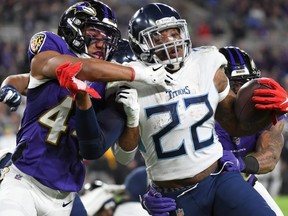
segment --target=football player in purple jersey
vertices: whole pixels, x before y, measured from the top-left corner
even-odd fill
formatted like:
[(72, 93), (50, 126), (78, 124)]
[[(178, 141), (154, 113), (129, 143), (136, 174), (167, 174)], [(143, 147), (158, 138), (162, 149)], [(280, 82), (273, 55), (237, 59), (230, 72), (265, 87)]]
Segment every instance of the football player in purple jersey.
[[(75, 195), (82, 187), (85, 175), (85, 169), (81, 158), (92, 159), (99, 158), (120, 135), (125, 127), (126, 118), (113, 107), (109, 108), (109, 114), (114, 110), (115, 115), (97, 119), (102, 120), (110, 123), (110, 136), (96, 138), (106, 142), (101, 145), (93, 148), (97, 153), (84, 149), (90, 143), (78, 142), (75, 131), (76, 127), (75, 112), (79, 112), (73, 100), (74, 94), (59, 85), (56, 74), (56, 69), (66, 64), (82, 64), (75, 76), (80, 80), (85, 80), (98, 83), (81, 82), (73, 83), (79, 90), (83, 89), (98, 98), (93, 101), (100, 109), (104, 116), (106, 111), (101, 110), (102, 101), (104, 97), (105, 82), (119, 80), (135, 81), (165, 87), (168, 79), (166, 70), (159, 70), (155, 72), (150, 68), (144, 71), (138, 67), (128, 67), (107, 62), (112, 56), (117, 46), (120, 35), (114, 13), (107, 5), (99, 1), (90, 0), (77, 3), (68, 8), (61, 17), (58, 28), (58, 34), (46, 31), (37, 33), (31, 38), (28, 53), (28, 57), (31, 68), (27, 93), (27, 105), (21, 123), (21, 127), (17, 134), (17, 145), (12, 157), (12, 163), (1, 184), (0, 195), (1, 208), (0, 215), (69, 215), (71, 210)], [(3, 91), (10, 86), (2, 86)], [(127, 132), (133, 129), (127, 128)]]
[[(275, 125), (271, 125), (267, 130), (261, 131), (252, 136), (242, 137), (231, 137), (216, 121), (216, 131), (224, 150), (223, 156), (220, 160), (221, 164), (226, 164), (225, 169), (228, 171), (239, 171), (243, 173), (243, 177), (247, 180), (264, 199), (276, 214), (278, 216), (283, 216), (283, 213), (266, 189), (256, 178), (255, 174), (264, 174), (273, 171), (280, 158), (281, 152), (284, 145), (284, 139), (282, 133), (284, 125), (284, 120), (281, 116)], [(231, 89), (237, 94), (242, 85), (251, 80), (260, 77), (261, 73), (259, 69), (256, 66), (252, 58), (244, 51), (236, 47), (229, 46), (218, 49), (226, 58), (228, 62), (227, 67), (225, 67), (225, 72), (230, 82)]]
[[(4, 80), (2, 84), (3, 88), (0, 88), (0, 101), (8, 105), (11, 111), (16, 111), (21, 102), (21, 94), (17, 91), (19, 91), (24, 95), (26, 95), (29, 81), (29, 74), (21, 74), (17, 75), (10, 75)], [(129, 62), (135, 60), (135, 56), (129, 46), (128, 40), (124, 39), (120, 39), (117, 46), (117, 49), (113, 56), (111, 60), (112, 61), (122, 64), (124, 62)], [(0, 151), (0, 164), (1, 176), (0, 180), (2, 180), (5, 175), (8, 168), (2, 169), (10, 164), (8, 162), (11, 158), (11, 151)], [(83, 216), (87, 215), (85, 208), (80, 199), (79, 195), (76, 195), (71, 213), (71, 216)], [(102, 99), (101, 101), (93, 100), (94, 105), (93, 107), (96, 113), (101, 110), (106, 105)], [(94, 83), (90, 83), (90, 86), (96, 87), (96, 90), (99, 84), (103, 85), (103, 83), (92, 82)], [(102, 150), (96, 150), (89, 154), (101, 155)], [(104, 121), (104, 127), (108, 129), (107, 125), (109, 125), (108, 121)], [(77, 121), (77, 116), (80, 118), (84, 116), (76, 115), (76, 123)], [(103, 132), (107, 132), (109, 135), (109, 129)], [(86, 123), (85, 119), (80, 121)], [(90, 133), (94, 134), (94, 130)], [(81, 126), (80, 128), (80, 134), (81, 132)], [(89, 148), (88, 151), (92, 151)], [(112, 113), (106, 113), (109, 114), (114, 114)], [(79, 112), (76, 113), (79, 114)]]

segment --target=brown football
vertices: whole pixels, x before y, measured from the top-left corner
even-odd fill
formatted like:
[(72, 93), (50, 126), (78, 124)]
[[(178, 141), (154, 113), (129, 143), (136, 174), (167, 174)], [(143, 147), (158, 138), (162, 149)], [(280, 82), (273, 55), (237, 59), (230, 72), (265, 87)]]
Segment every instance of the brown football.
[(272, 119), (272, 111), (270, 110), (260, 110), (255, 108), (255, 104), (252, 100), (253, 92), (256, 89), (261, 89), (270, 88), (269, 86), (262, 84), (258, 83), (257, 80), (259, 79), (254, 79), (250, 81), (249, 81), (242, 86), (239, 90), (236, 97), (235, 106), (235, 111), (236, 115), (240, 122), (244, 122), (253, 123), (261, 122), (265, 119), (269, 118)]

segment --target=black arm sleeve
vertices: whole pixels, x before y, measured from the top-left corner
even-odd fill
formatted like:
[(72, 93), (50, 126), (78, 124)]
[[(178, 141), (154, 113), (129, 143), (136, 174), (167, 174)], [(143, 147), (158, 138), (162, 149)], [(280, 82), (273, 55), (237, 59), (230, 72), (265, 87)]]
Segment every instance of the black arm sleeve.
[(85, 111), (83, 110), (76, 109), (76, 131), (79, 143), (79, 147), (81, 155), (86, 159), (91, 160), (100, 158), (116, 141), (120, 136), (124, 129), (126, 123), (126, 119), (125, 115), (121, 109), (114, 103), (110, 103), (109, 105), (107, 104), (106, 108), (95, 113), (93, 107)]
[(252, 156), (247, 156), (243, 158), (243, 160), (246, 166), (244, 170), (243, 171), (243, 172), (251, 174), (257, 174), (259, 170), (259, 164), (256, 158)]

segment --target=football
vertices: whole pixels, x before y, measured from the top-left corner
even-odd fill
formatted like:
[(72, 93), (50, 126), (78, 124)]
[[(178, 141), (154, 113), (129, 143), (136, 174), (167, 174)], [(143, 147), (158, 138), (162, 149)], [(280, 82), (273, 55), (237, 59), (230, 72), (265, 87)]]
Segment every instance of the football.
[(240, 122), (244, 122), (253, 123), (261, 122), (265, 119), (269, 118), (272, 119), (272, 111), (270, 110), (260, 110), (255, 108), (255, 104), (252, 100), (253, 92), (256, 89), (270, 88), (269, 86), (262, 84), (258, 83), (257, 80), (259, 79), (254, 79), (250, 81), (249, 81), (242, 86), (239, 90), (236, 97), (235, 106), (235, 111), (236, 115)]

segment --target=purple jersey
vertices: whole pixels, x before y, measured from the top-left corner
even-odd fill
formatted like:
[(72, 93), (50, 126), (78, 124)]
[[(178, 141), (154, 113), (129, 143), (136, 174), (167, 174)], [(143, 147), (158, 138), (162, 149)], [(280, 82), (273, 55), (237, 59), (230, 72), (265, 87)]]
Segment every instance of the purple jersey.
[[(255, 151), (256, 145), (257, 140), (261, 133), (262, 132), (259, 132), (254, 135), (243, 137), (233, 137), (228, 134), (219, 124), (220, 123), (216, 122), (215, 125), (216, 132), (222, 145), (224, 150), (228, 150), (232, 151), (234, 155), (238, 158), (240, 157), (242, 158), (246, 156), (248, 154), (254, 151)], [(252, 174), (248, 175), (249, 174), (245, 175), (245, 178), (253, 187), (255, 179), (255, 175)]]
[[(256, 143), (259, 137), (262, 133), (264, 131), (261, 131), (253, 135), (244, 137), (232, 137), (220, 126), (218, 122), (216, 122), (215, 125), (216, 132), (222, 145), (224, 150), (231, 150), (237, 158), (238, 157), (244, 157), (250, 153), (256, 150)], [(285, 116), (283, 115), (279, 117), (278, 116), (278, 121), (282, 120)], [(269, 128), (270, 126), (266, 127)]]
[(216, 132), (222, 145), (224, 150), (229, 150), (233, 152), (236, 157), (244, 157), (248, 154), (254, 151), (256, 146), (256, 142), (261, 133), (260, 132), (254, 135), (249, 136), (245, 137), (232, 137), (220, 126), (218, 122), (216, 122), (215, 125)]
[[(68, 91), (60, 86), (57, 79), (52, 79), (45, 82), (37, 87), (31, 88), (30, 85), (27, 94), (27, 105), (21, 123), (21, 127), (17, 135), (17, 149), (12, 157), (14, 164), (22, 171), (32, 176), (43, 184), (53, 189), (64, 191), (79, 191), (82, 187), (85, 175), (85, 168), (82, 162), (82, 158), (79, 154), (79, 148), (75, 130), (75, 104), (72, 100), (72, 98)], [(62, 54), (75, 55), (69, 48), (65, 41), (57, 35), (50, 32), (41, 32), (34, 35), (31, 40), (28, 52), (29, 62), (38, 53), (49, 50), (58, 52)], [(90, 83), (99, 93), (104, 98), (105, 83)]]

